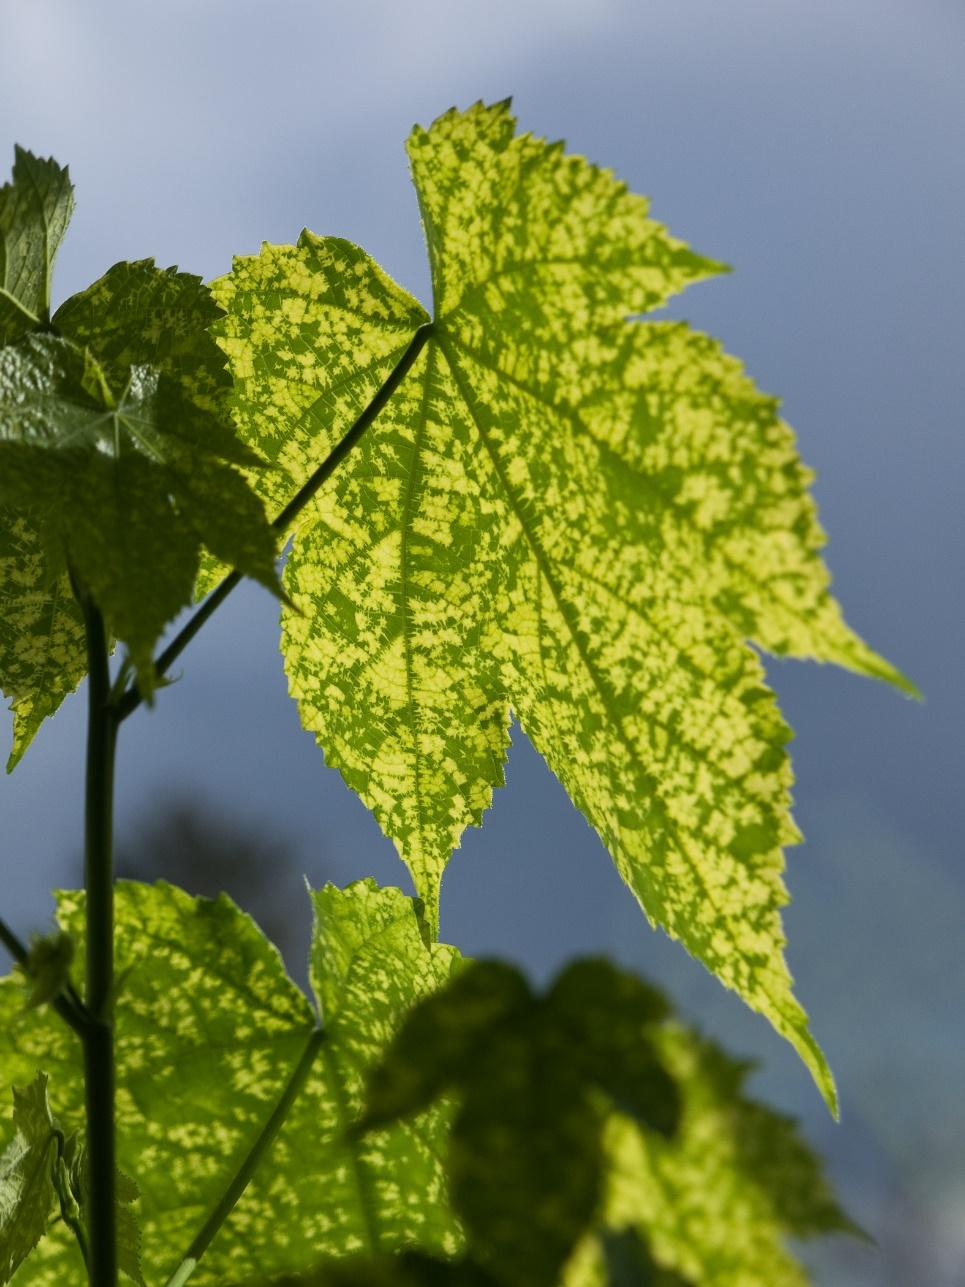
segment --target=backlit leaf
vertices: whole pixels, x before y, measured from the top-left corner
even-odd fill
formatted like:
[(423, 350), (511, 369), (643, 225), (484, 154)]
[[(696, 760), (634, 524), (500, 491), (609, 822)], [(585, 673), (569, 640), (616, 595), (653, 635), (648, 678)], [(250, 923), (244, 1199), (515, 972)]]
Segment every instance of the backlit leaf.
[[(341, 891), (328, 887), (314, 894), (312, 979), (324, 1012), (324, 1037), (318, 1041), (316, 1011), (285, 973), (278, 955), (254, 924), (227, 899), (194, 899), (167, 885), (118, 884), (116, 898), (118, 1135), (119, 1165), (138, 1182), (144, 1277), (151, 1283), (164, 1283), (253, 1145), (311, 1042), (314, 1059), (292, 1109), (259, 1170), (191, 1278), (192, 1286), (270, 1278), (306, 1270), (325, 1257), (387, 1254), (411, 1243), (442, 1256), (458, 1252), (461, 1236), (447, 1203), (440, 1157), (448, 1111), (439, 1107), (397, 1127), (351, 1142), (345, 1133), (361, 1110), (364, 1075), (414, 1001), (446, 980), (457, 956), (450, 947), (425, 947), (413, 900), (365, 881)], [(0, 983), (0, 1083), (23, 1082), (42, 1065), (56, 1078), (58, 1115), (73, 1129), (82, 1125), (84, 1097), (79, 1043), (50, 1009), (23, 1011), (21, 986), (12, 974)], [(32, 1258), (23, 1280), (30, 1287), (83, 1287), (83, 1267), (67, 1232), (57, 1226)], [(82, 894), (60, 894), (58, 918), (83, 948)]]
[[(385, 410), (300, 519), (283, 581), (295, 608), (283, 611), (283, 647), (291, 692), (326, 754), (394, 838), (435, 924), (441, 874), (465, 826), (478, 823), (502, 777), (510, 708), (597, 832), (647, 913), (790, 1039), (833, 1108), (834, 1082), (793, 992), (783, 956), (783, 846), (799, 838), (789, 812), (788, 732), (749, 640), (773, 651), (828, 660), (911, 687), (842, 623), (819, 552), (823, 539), (791, 431), (733, 358), (682, 323), (626, 321), (720, 268), (669, 235), (612, 174), (515, 129), (507, 104), (448, 113), (408, 142), (433, 273), (434, 319), (426, 345)], [(212, 287), (228, 316), (215, 327), (236, 381), (236, 421), (247, 443), (286, 470), (253, 483), (275, 513), (329, 453), (391, 371), (428, 314), (356, 247), (305, 232), (296, 247), (267, 246)]]

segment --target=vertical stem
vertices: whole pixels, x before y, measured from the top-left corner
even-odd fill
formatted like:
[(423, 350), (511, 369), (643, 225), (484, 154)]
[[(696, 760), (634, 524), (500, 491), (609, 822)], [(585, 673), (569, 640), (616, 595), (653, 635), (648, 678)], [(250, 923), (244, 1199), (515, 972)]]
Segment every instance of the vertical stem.
[(117, 729), (116, 714), (111, 704), (107, 638), (101, 613), (85, 593), (80, 597), (86, 625), (89, 668), (85, 830), (86, 952), (86, 1005), (91, 1017), (83, 1037), (87, 1122), (89, 1276), (91, 1287), (117, 1287), (117, 1263), (115, 1200), (114, 1052), (113, 1047), (113, 860), (112, 839), (114, 758)]

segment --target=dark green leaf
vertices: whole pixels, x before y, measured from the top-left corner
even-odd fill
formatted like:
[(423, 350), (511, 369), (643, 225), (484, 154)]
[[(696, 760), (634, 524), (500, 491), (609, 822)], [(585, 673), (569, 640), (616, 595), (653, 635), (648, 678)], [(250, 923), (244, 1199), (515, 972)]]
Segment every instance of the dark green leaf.
[(631, 1106), (641, 1121), (670, 1134), (680, 1113), (676, 1086), (660, 1063), (653, 1043), (654, 1031), (667, 1014), (666, 1003), (652, 990), (604, 961), (592, 960), (569, 967), (544, 999), (536, 999), (517, 970), (496, 961), (467, 965), (445, 989), (416, 1006), (370, 1078), (365, 1127), (422, 1109), (443, 1091), (454, 1090), (461, 1102), (451, 1133), (449, 1164), (452, 1199), (465, 1225), (473, 1252), (507, 1286), (555, 1284), (579, 1240), (590, 1230), (602, 1196), (603, 1164), (602, 1135), (607, 1095)]
[(0, 350), (0, 496), (7, 504), (38, 516), (40, 538), (70, 564), (80, 583), (104, 612), (110, 631), (126, 643), (145, 691), (152, 687), (154, 643), (169, 620), (190, 600), (203, 542), (275, 591), (275, 542), (258, 501), (229, 466), (219, 463), (203, 445), (195, 452), (189, 446), (191, 425), (211, 418), (188, 400), (177, 380), (147, 366), (129, 367), (126, 384), (116, 390), (90, 353), (63, 339), (43, 334)]
[(67, 170), (51, 159), (41, 159), (16, 146), (12, 182), (0, 188), (0, 345), (7, 344), (30, 332), (46, 321), (49, 312), (50, 286), (53, 264), (73, 211), (73, 190)]
[(602, 1115), (574, 1067), (523, 1030), (501, 1035), (480, 1057), (464, 1090), (463, 1103), (453, 1123), (449, 1157), (449, 1181), (453, 1204), (464, 1222), (471, 1249), (506, 1287), (554, 1287), (579, 1238), (589, 1229), (601, 1198), (603, 1155), (601, 1144)]
[(694, 1287), (673, 1271), (665, 1270), (655, 1263), (644, 1239), (632, 1230), (607, 1233), (601, 1238), (606, 1266), (608, 1287)]
[(125, 386), (131, 366), (149, 366), (175, 381), (186, 404), (182, 423), (169, 416), (166, 432), (181, 436), (191, 453), (206, 452), (238, 465), (257, 466), (261, 458), (239, 440), (232, 425), (228, 406), (231, 384), (224, 356), (207, 329), (223, 314), (200, 279), (172, 268), (161, 270), (150, 260), (118, 263), (90, 287), (69, 299), (57, 311), (52, 322), (60, 333), (89, 349), (117, 388)]
[(579, 961), (565, 969), (555, 982), (546, 1003), (552, 1015), (554, 1028), (567, 1043), (561, 1054), (580, 1066), (584, 1076), (604, 1089), (619, 1107), (653, 1129), (669, 1136), (676, 1130), (679, 1118), (679, 1096), (676, 1084), (659, 1061), (652, 1043), (654, 1027), (669, 1015), (665, 998), (632, 975), (601, 958)]
[(421, 1110), (451, 1087), (469, 1083), (486, 1046), (500, 1043), (502, 1025), (522, 1015), (524, 1023), (533, 1008), (533, 996), (523, 977), (512, 967), (497, 961), (475, 962), (459, 972), (446, 988), (414, 1008), (383, 1060), (376, 1067), (367, 1087), (365, 1129)]

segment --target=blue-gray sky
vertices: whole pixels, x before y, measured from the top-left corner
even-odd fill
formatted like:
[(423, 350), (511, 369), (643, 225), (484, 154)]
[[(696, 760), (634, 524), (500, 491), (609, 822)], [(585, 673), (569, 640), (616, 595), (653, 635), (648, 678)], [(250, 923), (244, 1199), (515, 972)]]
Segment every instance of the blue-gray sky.
[[(358, 240), (404, 284), (425, 298), (428, 277), (402, 143), (410, 127), (453, 105), (513, 95), (521, 124), (615, 168), (679, 237), (736, 267), (735, 274), (690, 290), (671, 310), (721, 338), (766, 390), (780, 394), (816, 483), (837, 590), (854, 625), (923, 686), (925, 706), (831, 669), (796, 663), (769, 667), (796, 736), (796, 814), (809, 842), (789, 854), (791, 965), (841, 1083), (845, 1124), (832, 1128), (801, 1070), (764, 1028), (647, 927), (599, 845), (519, 734), (493, 811), (457, 854), (444, 890), (443, 933), (469, 951), (508, 952), (543, 975), (571, 951), (606, 950), (663, 978), (710, 1028), (766, 1062), (761, 1088), (802, 1114), (859, 1214), (883, 1241), (880, 1254), (837, 1252), (821, 1260), (820, 1284), (965, 1283), (965, 1033), (963, 711), (961, 557), (965, 524), (962, 411), (965, 167), (965, 4), (960, 0), (415, 0), (408, 3), (217, 0), (0, 0), (0, 158), (16, 142), (70, 164), (79, 205), (55, 278), (58, 299), (85, 285), (118, 259), (151, 256), (210, 278), (265, 240), (293, 241), (302, 226)], [(175, 785), (200, 789), (224, 813), (286, 827), (312, 880), (367, 874), (404, 884), (404, 872), (364, 809), (325, 766), (285, 694), (273, 603), (259, 590), (242, 590), (184, 656), (184, 679), (125, 728), (119, 807), (122, 825)], [(0, 789), (4, 821), (3, 914), (24, 929), (46, 917), (50, 884), (76, 881), (83, 709), (74, 697)]]

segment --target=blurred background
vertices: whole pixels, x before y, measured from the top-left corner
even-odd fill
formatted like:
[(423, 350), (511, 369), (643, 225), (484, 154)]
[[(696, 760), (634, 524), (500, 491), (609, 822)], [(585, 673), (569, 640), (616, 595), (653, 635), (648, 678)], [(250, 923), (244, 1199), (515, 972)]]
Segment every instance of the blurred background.
[[(513, 95), (521, 125), (616, 169), (679, 237), (736, 267), (735, 274), (691, 289), (669, 311), (720, 337), (766, 391), (780, 394), (816, 483), (837, 590), (855, 627), (921, 685), (928, 702), (918, 706), (871, 682), (806, 663), (768, 663), (795, 738), (796, 815), (808, 841), (789, 853), (789, 958), (803, 998), (841, 1084), (843, 1122), (831, 1123), (802, 1067), (769, 1030), (644, 921), (599, 844), (519, 731), (492, 812), (455, 855), (443, 890), (443, 936), (470, 953), (504, 953), (544, 978), (569, 954), (601, 950), (663, 982), (688, 1016), (761, 1064), (754, 1090), (801, 1118), (855, 1217), (878, 1239), (878, 1250), (841, 1242), (803, 1248), (819, 1287), (954, 1287), (965, 1283), (965, 928), (962, 592), (965, 462), (962, 444), (965, 0), (409, 0), (358, 0), (339, 6), (301, 0), (97, 0), (0, 0), (0, 158), (6, 171), (14, 141), (70, 164), (79, 207), (56, 271), (55, 303), (121, 259), (147, 256), (211, 278), (263, 241), (292, 242), (303, 225), (357, 240), (416, 295), (429, 293), (420, 227), (402, 145), (413, 121), (427, 124), (446, 107)], [(124, 728), (119, 783), (119, 854), (125, 871), (168, 876), (203, 893), (226, 887), (279, 939), (297, 975), (308, 937), (308, 908), (301, 885), (373, 875), (409, 887), (391, 846), (299, 725), (278, 657), (276, 607), (264, 592), (243, 587), (184, 654), (182, 679)], [(0, 783), (4, 843), (2, 914), (24, 934), (49, 918), (51, 885), (78, 883), (84, 702), (76, 695), (41, 732), (16, 774)]]

